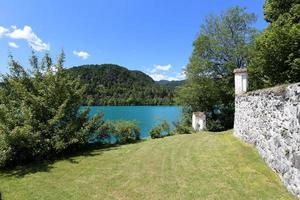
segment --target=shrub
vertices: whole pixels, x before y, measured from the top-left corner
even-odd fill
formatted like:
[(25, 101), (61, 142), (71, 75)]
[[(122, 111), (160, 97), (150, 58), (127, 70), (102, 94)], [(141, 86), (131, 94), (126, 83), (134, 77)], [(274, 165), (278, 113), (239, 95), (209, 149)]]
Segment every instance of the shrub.
[(141, 134), (140, 129), (138, 126), (137, 122), (133, 121), (126, 121), (120, 120), (122, 121), (106, 121), (97, 132), (96, 131), (90, 142), (93, 143), (100, 142), (105, 144), (109, 143), (120, 144), (132, 143), (137, 141), (140, 140), (140, 136)]
[(114, 122), (114, 126), (117, 138), (117, 142), (121, 144), (130, 143), (136, 142), (136, 141), (140, 140), (140, 133), (141, 135), (140, 129), (138, 126), (137, 122), (133, 121), (117, 121), (119, 122)]
[(182, 124), (177, 124), (175, 127), (175, 128), (174, 132), (178, 134), (190, 134), (192, 133), (191, 128)]
[(163, 121), (162, 121), (160, 125), (162, 130), (164, 134), (169, 135), (170, 131), (170, 126), (166, 120), (165, 120)]
[(114, 137), (116, 132), (115, 129), (114, 123), (110, 121), (105, 121), (102, 126), (96, 131), (95, 130), (93, 134), (91, 137), (90, 136), (89, 143), (94, 143), (92, 144), (99, 143), (105, 144), (109, 143), (112, 143), (112, 137)]
[(222, 131), (226, 128), (222, 125), (222, 122), (221, 121), (217, 119), (218, 120), (208, 119), (207, 122), (207, 129), (210, 131), (217, 132)]
[(153, 128), (150, 130), (150, 135), (152, 139), (156, 138), (160, 138), (163, 137), (161, 133), (162, 131), (161, 132), (161, 128), (162, 127), (158, 126)]
[(6, 163), (10, 160), (11, 156), (11, 149), (8, 143), (7, 138), (1, 131), (0, 133), (0, 166), (4, 165)]
[(43, 59), (43, 63), (39, 64), (38, 59), (33, 52), (30, 62), (32, 67), (32, 71), (27, 71), (10, 56), (9, 68), (11, 72), (2, 76), (2, 83), (0, 87), (0, 166), (16, 163), (24, 162), (35, 159), (43, 159), (54, 156), (65, 151), (65, 150), (87, 144), (91, 134), (99, 129), (103, 123), (101, 114), (89, 119), (88, 115), (89, 109), (79, 112), (80, 104), (84, 89), (77, 80), (70, 79), (63, 68), (64, 58), (64, 52), (60, 56), (56, 65), (53, 64), (51, 59), (47, 53)]
[(161, 138), (167, 136), (171, 135), (170, 134), (170, 127), (167, 121), (163, 120), (165, 121), (163, 121), (158, 125), (150, 130), (150, 135), (152, 139), (157, 138)]

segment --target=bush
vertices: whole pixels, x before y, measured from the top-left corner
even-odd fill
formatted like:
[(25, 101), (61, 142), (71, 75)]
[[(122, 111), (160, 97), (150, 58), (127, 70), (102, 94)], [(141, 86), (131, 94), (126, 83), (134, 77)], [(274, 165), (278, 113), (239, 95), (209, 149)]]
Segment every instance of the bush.
[(109, 143), (120, 144), (132, 143), (140, 140), (140, 136), (141, 134), (140, 129), (138, 126), (137, 122), (133, 121), (126, 121), (120, 120), (122, 121), (106, 121), (101, 127), (94, 135), (90, 142), (93, 143), (100, 142), (105, 144)]
[(33, 53), (30, 61), (32, 68), (31, 72), (27, 71), (10, 56), (10, 73), (2, 76), (2, 82), (0, 88), (0, 166), (17, 163), (26, 162), (35, 159), (43, 159), (55, 156), (63, 152), (68, 149), (75, 148), (87, 144), (90, 137), (93, 132), (98, 131), (103, 123), (101, 114), (89, 120), (88, 114), (89, 110), (79, 111), (81, 100), (84, 90), (78, 81), (68, 77), (63, 68), (64, 54), (61, 54), (56, 65), (53, 65), (51, 58), (46, 54), (41, 64), (39, 64), (38, 59)]
[(100, 143), (105, 144), (112, 143), (112, 137), (115, 137), (115, 132), (116, 134), (114, 123), (110, 121), (105, 121), (102, 126), (96, 131), (93, 134), (90, 138), (89, 141), (89, 143), (95, 144), (96, 143)]
[(175, 127), (174, 133), (181, 134), (190, 134), (192, 133), (191, 128), (182, 124), (177, 124)]
[(130, 143), (136, 142), (136, 141), (140, 140), (140, 133), (141, 135), (140, 129), (137, 124), (137, 122), (131, 121), (117, 121), (119, 122), (114, 122), (115, 124), (114, 123), (117, 138), (117, 142), (121, 144)]
[(6, 163), (10, 160), (11, 156), (11, 149), (6, 138), (4, 134), (0, 133), (0, 166), (4, 165)]
[(150, 130), (150, 135), (152, 139), (158, 138), (162, 138), (163, 137), (161, 133), (162, 131), (161, 132), (161, 128), (162, 127), (158, 126), (153, 128)]
[(158, 125), (150, 130), (150, 135), (152, 139), (157, 138), (161, 138), (167, 136), (171, 135), (170, 134), (170, 127), (167, 121), (163, 120), (165, 121), (163, 121)]
[(162, 121), (162, 123), (160, 125), (163, 132), (164, 133), (167, 135), (169, 135), (170, 131), (170, 126), (167, 121), (163, 120), (165, 121)]
[(225, 130), (225, 127), (223, 126), (221, 121), (217, 119), (218, 120), (208, 119), (207, 122), (207, 129), (210, 131), (217, 132)]

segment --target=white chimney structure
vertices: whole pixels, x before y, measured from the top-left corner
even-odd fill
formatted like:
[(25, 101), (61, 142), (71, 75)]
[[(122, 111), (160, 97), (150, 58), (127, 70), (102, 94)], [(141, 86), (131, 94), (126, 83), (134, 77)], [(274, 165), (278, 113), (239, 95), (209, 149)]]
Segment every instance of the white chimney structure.
[(239, 68), (234, 70), (235, 78), (235, 95), (237, 95), (242, 94), (247, 92), (248, 88), (248, 79), (247, 68)]
[(192, 126), (195, 131), (202, 131), (206, 129), (206, 117), (205, 113), (201, 112), (193, 112), (192, 119)]

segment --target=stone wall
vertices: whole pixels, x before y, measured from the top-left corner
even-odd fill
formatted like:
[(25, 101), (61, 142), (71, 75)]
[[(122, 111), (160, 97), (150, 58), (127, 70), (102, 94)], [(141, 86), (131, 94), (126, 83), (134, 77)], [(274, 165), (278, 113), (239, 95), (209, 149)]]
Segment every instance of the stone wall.
[(300, 198), (300, 83), (272, 88), (250, 92), (236, 96), (235, 101), (235, 111), (234, 134), (243, 140), (256, 146), (260, 154), (269, 166), (278, 173), (286, 186), (289, 190)]

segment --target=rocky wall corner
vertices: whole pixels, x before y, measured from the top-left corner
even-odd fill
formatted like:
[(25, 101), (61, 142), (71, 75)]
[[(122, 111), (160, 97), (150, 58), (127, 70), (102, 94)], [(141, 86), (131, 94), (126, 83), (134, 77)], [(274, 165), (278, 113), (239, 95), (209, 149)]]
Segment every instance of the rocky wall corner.
[(288, 190), (300, 198), (300, 83), (296, 83), (296, 84), (281, 86), (250, 92), (236, 96), (235, 101), (235, 109), (234, 132), (235, 136), (247, 142), (255, 145), (262, 157), (269, 166), (271, 168), (278, 173), (286, 186)]

